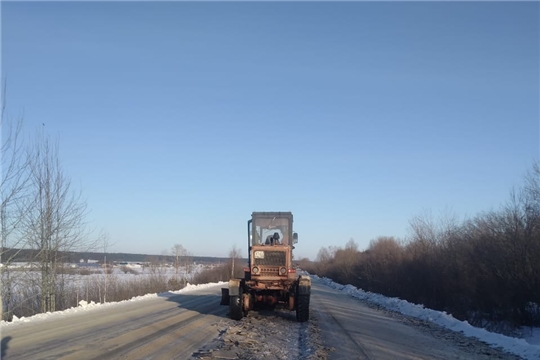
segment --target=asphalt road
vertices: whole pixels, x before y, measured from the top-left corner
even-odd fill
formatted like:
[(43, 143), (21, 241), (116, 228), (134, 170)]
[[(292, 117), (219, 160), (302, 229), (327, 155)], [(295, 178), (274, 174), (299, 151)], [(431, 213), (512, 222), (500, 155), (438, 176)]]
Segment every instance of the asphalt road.
[(208, 326), (227, 316), (228, 308), (220, 305), (220, 285), (212, 288), (198, 290), (193, 293), (177, 295), (169, 294), (161, 298), (130, 302), (93, 311), (74, 314), (61, 318), (48, 319), (2, 328), (2, 359), (22, 359), (26, 360), (39, 359), (61, 359), (65, 360), (100, 359), (187, 359), (200, 347), (218, 335), (215, 327)]
[(400, 359), (475, 359), (479, 360), (498, 359), (520, 359), (518, 357), (493, 348), (480, 341), (427, 322), (410, 318), (372, 306), (353, 298), (349, 295), (331, 288), (319, 281), (313, 280), (311, 310), (316, 313), (318, 324), (321, 331), (324, 345), (333, 349), (327, 357), (332, 360), (359, 359), (393, 360)]
[(519, 358), (497, 350), (481, 342), (431, 324), (380, 309), (361, 302), (314, 279), (312, 284), (311, 319), (309, 323), (296, 323), (294, 312), (280, 311), (267, 313), (254, 311), (239, 322), (228, 319), (228, 306), (220, 306), (220, 285), (184, 294), (165, 294), (160, 297), (103, 307), (95, 310), (2, 327), (2, 359), (14, 360), (51, 359), (73, 360), (96, 359), (223, 359), (223, 354), (227, 358), (254, 359), (300, 359), (304, 360), (377, 359), (385, 360), (408, 359), (495, 359), (514, 360)]

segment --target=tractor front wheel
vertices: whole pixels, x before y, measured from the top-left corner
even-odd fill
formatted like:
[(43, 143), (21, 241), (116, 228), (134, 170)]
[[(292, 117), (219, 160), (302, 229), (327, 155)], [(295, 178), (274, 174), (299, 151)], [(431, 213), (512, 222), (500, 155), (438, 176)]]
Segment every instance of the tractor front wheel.
[(296, 290), (296, 317), (298, 322), (305, 322), (309, 320), (309, 310), (311, 283), (311, 279), (306, 276), (301, 276), (299, 279)]
[(297, 303), (296, 316), (298, 322), (305, 322), (309, 320), (309, 312), (310, 294), (306, 294), (308, 295), (298, 295), (297, 299)]

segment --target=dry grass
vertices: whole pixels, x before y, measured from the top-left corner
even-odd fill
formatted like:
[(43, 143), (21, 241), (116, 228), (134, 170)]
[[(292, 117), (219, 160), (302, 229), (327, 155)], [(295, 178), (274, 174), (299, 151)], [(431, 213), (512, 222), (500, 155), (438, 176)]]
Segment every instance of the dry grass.
[[(99, 272), (104, 276), (85, 276), (79, 279), (77, 285), (63, 277), (58, 278), (56, 294), (56, 311), (64, 310), (78, 305), (81, 300), (97, 303), (122, 301), (147, 294), (178, 290), (184, 287), (185, 279), (168, 276), (164, 271), (151, 271), (146, 275), (133, 276), (128, 279), (121, 279), (115, 275), (107, 274), (98, 270), (83, 269), (68, 272), (62, 275), (88, 275)], [(10, 321), (13, 316), (22, 317), (29, 317), (41, 312), (39, 279), (30, 276), (19, 280), (17, 286), (11, 287), (18, 290), (9, 293), (5, 287), (3, 291), (4, 309), (8, 309), (3, 314), (5, 320)], [(127, 272), (138, 274), (136, 271), (132, 272)]]

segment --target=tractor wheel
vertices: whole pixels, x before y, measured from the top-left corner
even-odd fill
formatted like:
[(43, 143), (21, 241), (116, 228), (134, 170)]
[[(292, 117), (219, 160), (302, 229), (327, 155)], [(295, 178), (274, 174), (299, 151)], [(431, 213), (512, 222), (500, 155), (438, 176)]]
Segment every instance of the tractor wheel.
[(238, 296), (230, 296), (229, 309), (231, 319), (236, 320), (240, 320), (242, 319), (244, 314), (243, 305), (243, 299), (242, 288), (240, 287)]
[(296, 317), (298, 322), (305, 322), (309, 320), (309, 312), (310, 294), (308, 293), (306, 294), (301, 294), (297, 295), (297, 300)]

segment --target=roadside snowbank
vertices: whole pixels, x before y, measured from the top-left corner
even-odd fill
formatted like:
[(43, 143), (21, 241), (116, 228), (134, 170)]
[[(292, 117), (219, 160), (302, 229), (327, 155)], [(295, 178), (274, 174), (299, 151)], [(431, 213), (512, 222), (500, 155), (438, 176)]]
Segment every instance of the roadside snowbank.
[(399, 312), (405, 315), (428, 321), (457, 332), (462, 332), (465, 336), (474, 337), (489, 344), (494, 347), (500, 347), (509, 352), (530, 360), (536, 360), (540, 359), (540, 345), (531, 344), (523, 339), (518, 339), (495, 333), (490, 332), (484, 329), (475, 327), (464, 321), (457, 320), (451, 315), (445, 312), (441, 312), (425, 308), (423, 305), (414, 304), (407, 301), (396, 298), (391, 298), (378, 294), (367, 292), (350, 285), (342, 285), (334, 282), (327, 278), (320, 278), (315, 275), (311, 275), (313, 279), (318, 279), (323, 283), (333, 288), (349, 294), (356, 298), (377, 304), (387, 309)]

